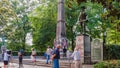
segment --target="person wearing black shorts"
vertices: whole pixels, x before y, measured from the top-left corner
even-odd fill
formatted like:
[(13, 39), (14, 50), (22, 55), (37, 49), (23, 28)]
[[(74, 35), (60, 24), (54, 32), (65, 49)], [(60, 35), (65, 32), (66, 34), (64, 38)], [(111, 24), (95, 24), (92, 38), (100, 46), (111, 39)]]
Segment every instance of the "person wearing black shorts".
[(8, 68), (8, 55), (6, 51), (4, 54), (4, 68)]
[(4, 65), (8, 65), (8, 61), (4, 61)]

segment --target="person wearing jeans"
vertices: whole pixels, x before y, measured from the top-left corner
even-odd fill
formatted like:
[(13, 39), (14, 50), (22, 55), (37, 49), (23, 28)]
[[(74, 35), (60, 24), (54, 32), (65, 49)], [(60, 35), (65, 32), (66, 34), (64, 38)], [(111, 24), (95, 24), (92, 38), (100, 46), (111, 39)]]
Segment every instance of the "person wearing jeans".
[(60, 54), (59, 49), (62, 47), (59, 45), (58, 44), (53, 52), (51, 59), (53, 60), (53, 68), (59, 68), (59, 64)]
[(46, 57), (46, 64), (48, 64), (48, 62), (49, 62), (52, 49), (48, 46), (47, 50), (46, 51), (47, 56)]
[(50, 55), (47, 55), (46, 60), (47, 58), (46, 63), (47, 65), (50, 59)]

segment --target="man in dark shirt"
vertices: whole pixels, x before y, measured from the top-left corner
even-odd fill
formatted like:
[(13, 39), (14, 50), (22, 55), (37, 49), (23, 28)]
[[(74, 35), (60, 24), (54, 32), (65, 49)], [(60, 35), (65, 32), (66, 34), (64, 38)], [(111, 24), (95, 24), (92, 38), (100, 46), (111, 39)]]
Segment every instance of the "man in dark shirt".
[(23, 51), (24, 53), (23, 49), (20, 49), (20, 51), (18, 51), (19, 63), (19, 68), (23, 67), (23, 62), (22, 64), (23, 58)]
[(67, 50), (64, 45), (63, 52), (63, 57), (66, 57), (66, 54)]
[(58, 44), (53, 52), (52, 58), (53, 62), (53, 68), (59, 68), (59, 64), (60, 54), (59, 49), (62, 47), (59, 45)]

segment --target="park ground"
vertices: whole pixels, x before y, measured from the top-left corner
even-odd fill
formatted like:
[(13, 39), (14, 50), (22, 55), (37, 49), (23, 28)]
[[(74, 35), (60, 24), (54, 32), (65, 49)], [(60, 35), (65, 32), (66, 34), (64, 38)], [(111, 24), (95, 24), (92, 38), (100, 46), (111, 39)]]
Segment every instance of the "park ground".
[[(36, 65), (33, 64), (30, 58), (31, 57), (26, 56), (28, 57), (24, 57), (23, 62), (23, 68), (52, 68), (52, 64), (53, 66), (52, 62), (51, 64), (46, 64), (45, 61), (46, 61), (45, 58), (43, 58), (37, 57), (37, 60)], [(9, 63), (9, 68), (19, 68), (17, 55), (16, 57), (13, 57), (13, 59), (11, 63)], [(70, 63), (71, 62), (64, 60), (60, 60), (60, 68), (68, 68), (73, 68), (71, 64), (71, 67), (70, 66), (69, 62)], [(93, 68), (93, 65), (85, 64), (81, 65), (84, 67), (82, 68)], [(3, 63), (1, 60), (0, 65), (0, 67), (3, 68)], [(71, 61), (72, 61), (72, 60), (71, 59)], [(64, 63), (66, 64), (63, 64)]]

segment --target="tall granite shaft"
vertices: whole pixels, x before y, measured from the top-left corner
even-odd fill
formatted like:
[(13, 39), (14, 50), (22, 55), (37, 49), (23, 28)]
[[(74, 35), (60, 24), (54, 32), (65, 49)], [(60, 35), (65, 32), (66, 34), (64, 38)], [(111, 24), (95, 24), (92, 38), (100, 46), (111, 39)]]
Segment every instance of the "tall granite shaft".
[(58, 0), (58, 10), (57, 23), (56, 35), (56, 39), (55, 40), (56, 44), (61, 44), (63, 46), (67, 45), (65, 44), (66, 42), (66, 30), (65, 26), (66, 28), (65, 23), (65, 18), (64, 5), (64, 0)]

